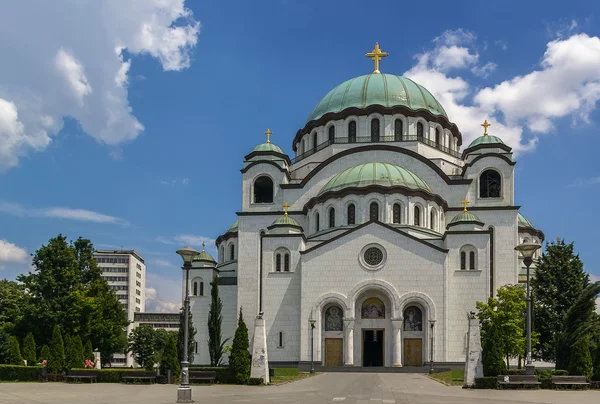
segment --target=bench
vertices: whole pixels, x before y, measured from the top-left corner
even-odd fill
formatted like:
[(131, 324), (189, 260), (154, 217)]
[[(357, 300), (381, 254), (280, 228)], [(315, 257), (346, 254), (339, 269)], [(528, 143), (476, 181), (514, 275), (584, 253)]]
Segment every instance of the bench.
[(137, 381), (150, 381), (154, 383), (156, 380), (156, 371), (127, 371), (123, 373), (121, 378), (123, 382), (132, 381), (130, 382)]
[(497, 377), (498, 385), (503, 386), (537, 386), (541, 385), (536, 375), (499, 375)]
[(67, 375), (65, 377), (65, 381), (68, 382), (80, 380), (80, 381), (84, 380), (88, 380), (92, 383), (96, 382), (100, 372), (93, 370), (69, 370)]
[(216, 372), (212, 371), (190, 371), (189, 374), (189, 379), (190, 383), (193, 381), (209, 381), (213, 384), (216, 379)]
[(563, 385), (569, 386), (572, 385), (588, 386), (589, 384), (585, 376), (552, 376), (552, 383), (553, 387)]

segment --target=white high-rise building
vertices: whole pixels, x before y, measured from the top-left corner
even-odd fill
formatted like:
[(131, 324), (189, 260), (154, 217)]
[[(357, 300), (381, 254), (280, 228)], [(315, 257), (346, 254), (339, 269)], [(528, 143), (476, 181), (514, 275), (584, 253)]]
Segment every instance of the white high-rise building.
[[(134, 322), (134, 313), (139, 312), (145, 312), (145, 298), (146, 266), (143, 258), (139, 254), (132, 250), (96, 250), (95, 256), (98, 266), (102, 271), (102, 277), (107, 281), (110, 288), (114, 290), (127, 315), (128, 320)], [(134, 361), (131, 355), (115, 354), (111, 366), (124, 366), (128, 367), (134, 365)], [(126, 330), (127, 336), (133, 327), (130, 324)]]

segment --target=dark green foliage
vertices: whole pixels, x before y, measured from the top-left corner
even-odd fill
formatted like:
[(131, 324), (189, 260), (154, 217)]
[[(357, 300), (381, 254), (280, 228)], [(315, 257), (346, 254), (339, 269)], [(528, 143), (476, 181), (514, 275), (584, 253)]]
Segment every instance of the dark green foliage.
[(494, 377), (491, 376), (487, 377), (475, 378), (475, 388), (478, 389), (497, 389), (498, 387), (497, 381), (497, 377)]
[(506, 369), (506, 365), (504, 361), (504, 357), (503, 346), (500, 340), (499, 332), (497, 327), (489, 327), (486, 333), (483, 343), (483, 371), (485, 376), (495, 376), (503, 374)]
[(248, 384), (251, 385), (262, 385), (264, 382), (265, 381), (261, 378), (249, 378)]
[(48, 345), (44, 345), (41, 350), (39, 358), (40, 363), (44, 360), (49, 361), (51, 356), (50, 351), (50, 349)]
[(539, 380), (541, 384), (540, 383), (540, 388), (545, 389), (551, 389), (553, 388), (552, 381), (551, 377), (547, 378), (548, 377), (540, 377)]
[(27, 366), (36, 366), (37, 364), (36, 351), (36, 347), (34, 337), (32, 333), (28, 333), (26, 337), (23, 342), (23, 357), (27, 362)]
[(38, 381), (40, 376), (40, 369), (37, 367), (24, 366), (8, 365), (0, 365), (0, 381)]
[[(194, 344), (195, 340), (196, 330), (193, 325), (191, 309), (188, 314), (188, 361), (190, 364), (193, 363), (194, 357)], [(183, 359), (183, 352), (184, 330), (184, 308), (180, 308), (180, 324), (178, 334), (177, 344), (178, 352), (178, 357), (180, 363)]]
[[(596, 282), (591, 284), (584, 289), (571, 307), (567, 310), (560, 333), (557, 333), (556, 340), (557, 345), (556, 358), (556, 367), (560, 369), (570, 369), (571, 359), (573, 352), (575, 343), (584, 338), (597, 338), (600, 334), (600, 322), (599, 317), (595, 312), (596, 302), (596, 298), (600, 292), (600, 282)], [(592, 341), (588, 340), (588, 344)]]
[(153, 371), (154, 369), (155, 364), (153, 359), (152, 358), (148, 358), (144, 366), (144, 369), (147, 371)]
[(178, 358), (177, 341), (174, 335), (170, 335), (165, 345), (162, 356), (162, 359), (160, 363), (160, 373), (166, 375), (168, 370), (171, 370), (172, 374), (176, 377), (180, 374), (181, 370), (180, 365)]
[(84, 349), (84, 353), (83, 355), (85, 360), (87, 359), (91, 361), (95, 361), (95, 355), (93, 351), (92, 344), (91, 340), (88, 339), (86, 342)]
[(7, 332), (0, 327), (0, 364), (2, 364), (6, 362), (6, 354), (8, 349), (8, 345), (10, 336)]
[(229, 359), (229, 365), (237, 384), (247, 384), (250, 377), (250, 370), (251, 366), (249, 350), (249, 343), (248, 330), (244, 321), (241, 306), (240, 308), (238, 326), (235, 332), (232, 349)]
[[(2, 279), (0, 282), (0, 330), (5, 331), (8, 335), (23, 336), (26, 334), (23, 330), (23, 319), (25, 315), (30, 309), (30, 296), (25, 291), (24, 285), (18, 283), (13, 281)], [(7, 336), (6, 342), (9, 340)], [(1, 360), (1, 352), (0, 357)]]
[(85, 358), (84, 357), (84, 350), (81, 338), (78, 334), (76, 336), (72, 338), (72, 340), (74, 347), (74, 353), (73, 353), (75, 357), (73, 358), (72, 363), (74, 368), (79, 368), (83, 366)]
[(167, 340), (172, 336), (174, 336), (176, 340), (178, 337), (177, 331), (169, 331), (162, 329), (154, 329), (155, 337), (155, 350), (154, 361), (160, 363), (164, 349), (166, 345)]
[(127, 374), (129, 372), (135, 371), (139, 371), (139, 369), (121, 368), (114, 368), (110, 369), (76, 369), (79, 371), (98, 372), (98, 383), (122, 383), (122, 376)]
[(575, 342), (572, 348), (571, 357), (568, 372), (572, 375), (585, 376), (590, 379), (593, 371), (592, 366), (592, 357), (590, 351), (590, 341), (589, 337), (585, 336)]
[(84, 365), (76, 363), (74, 361), (75, 352), (75, 348), (71, 336), (67, 334), (64, 337), (64, 342), (65, 364), (65, 370), (68, 370), (72, 368), (78, 368)]
[(596, 348), (594, 359), (594, 371), (592, 376), (592, 380), (595, 381), (600, 381), (600, 346), (599, 344)]
[(502, 374), (509, 375), (524, 375), (526, 374), (526, 370), (524, 369), (508, 369)]
[(23, 361), (18, 340), (15, 336), (10, 336), (8, 344), (8, 348), (6, 352), (6, 364), (13, 365), (18, 365), (22, 366), (24, 364)]
[(48, 371), (50, 373), (60, 373), (64, 370), (65, 364), (65, 356), (63, 340), (61, 333), (60, 327), (56, 324), (53, 329), (52, 339), (50, 340), (49, 353), (49, 357), (47, 365)]
[(553, 372), (552, 370), (552, 375), (555, 376), (568, 376), (569, 374), (570, 373), (566, 370), (554, 370)]
[(298, 368), (272, 368), (273, 370), (273, 375), (277, 377), (278, 376), (296, 376), (300, 373), (299, 372)]
[(533, 329), (540, 334), (536, 355), (547, 361), (558, 361), (557, 354), (557, 335), (563, 328), (563, 320), (567, 311), (580, 296), (589, 283), (589, 275), (583, 271), (583, 264), (578, 255), (574, 254), (574, 243), (567, 244), (559, 238), (556, 242), (550, 242), (546, 244), (546, 249), (538, 263), (531, 283), (534, 303), (533, 318)]
[(154, 329), (149, 325), (142, 325), (132, 330), (129, 336), (129, 350), (138, 364), (143, 367), (145, 367), (146, 362), (155, 356), (156, 337)]
[(208, 346), (211, 366), (220, 366), (223, 357), (225, 344), (230, 340), (228, 338), (222, 341), (222, 309), (223, 305), (219, 295), (218, 280), (219, 278), (217, 274), (210, 284), (211, 286), (211, 301), (208, 318), (208, 332), (209, 336), (208, 341)]
[(189, 369), (191, 371), (209, 371), (216, 372), (216, 378), (215, 382), (222, 384), (232, 384), (237, 383), (230, 368), (224, 367), (194, 367)]

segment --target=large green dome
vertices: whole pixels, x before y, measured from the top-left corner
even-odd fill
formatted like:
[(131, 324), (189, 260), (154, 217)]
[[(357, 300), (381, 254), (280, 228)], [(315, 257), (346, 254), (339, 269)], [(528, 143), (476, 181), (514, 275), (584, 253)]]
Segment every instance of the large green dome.
[(388, 74), (368, 74), (351, 79), (344, 82), (333, 89), (320, 101), (310, 115), (308, 121), (316, 120), (328, 113), (335, 113), (351, 107), (364, 108), (373, 105), (381, 105), (387, 107), (404, 106), (414, 110), (425, 109), (435, 115), (441, 115), (447, 118), (446, 112), (441, 105), (426, 88), (405, 77)]
[(319, 195), (332, 191), (337, 191), (345, 188), (356, 187), (365, 187), (373, 185), (377, 185), (386, 187), (401, 186), (415, 190), (422, 190), (432, 194), (431, 188), (420, 178), (414, 173), (400, 166), (387, 163), (373, 162), (358, 165), (347, 169), (336, 175), (320, 190)]

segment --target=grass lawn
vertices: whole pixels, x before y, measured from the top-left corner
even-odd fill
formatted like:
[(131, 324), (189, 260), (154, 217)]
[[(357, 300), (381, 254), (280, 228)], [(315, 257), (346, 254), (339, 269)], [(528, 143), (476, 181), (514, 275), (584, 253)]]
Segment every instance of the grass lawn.
[(464, 370), (452, 370), (446, 372), (434, 373), (428, 376), (433, 379), (443, 384), (450, 386), (462, 386), (464, 379)]
[(299, 373), (297, 368), (274, 368), (274, 376), (270, 378), (270, 384), (278, 384), (296, 381), (312, 376), (310, 373)]

